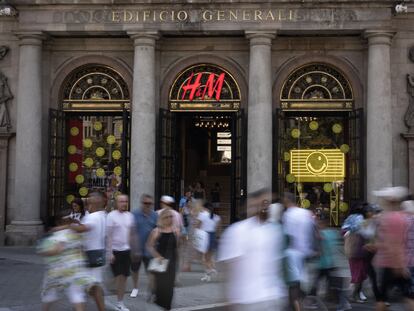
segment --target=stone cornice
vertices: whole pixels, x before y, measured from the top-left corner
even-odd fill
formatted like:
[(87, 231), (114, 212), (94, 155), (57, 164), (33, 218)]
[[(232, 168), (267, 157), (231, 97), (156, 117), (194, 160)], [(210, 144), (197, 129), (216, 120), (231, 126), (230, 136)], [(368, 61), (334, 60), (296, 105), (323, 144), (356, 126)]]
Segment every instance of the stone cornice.
[[(247, 4), (251, 3), (258, 4), (262, 3), (265, 4), (269, 4), (269, 1), (257, 0), (192, 0), (165, 1), (167, 0), (96, 0), (84, 1), (80, 1), (66, 0), (15, 0), (10, 2), (15, 6), (24, 5), (51, 5), (66, 4), (75, 5), (102, 4), (113, 5), (150, 4), (186, 4), (190, 5), (195, 4), (237, 4)], [(363, 4), (383, 6), (394, 6), (397, 1), (391, 0), (272, 0), (273, 4), (287, 5), (292, 4), (299, 4), (305, 6), (310, 6), (314, 4), (328, 4), (336, 5), (341, 4), (353, 6), (363, 5)], [(414, 0), (405, 0), (405, 3), (412, 3)]]

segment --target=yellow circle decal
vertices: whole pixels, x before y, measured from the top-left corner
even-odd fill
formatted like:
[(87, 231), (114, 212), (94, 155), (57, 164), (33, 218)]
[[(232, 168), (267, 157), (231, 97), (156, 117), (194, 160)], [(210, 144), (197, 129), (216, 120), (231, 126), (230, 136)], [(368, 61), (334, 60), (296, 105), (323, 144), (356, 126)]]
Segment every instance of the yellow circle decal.
[(350, 148), (349, 145), (346, 144), (342, 144), (340, 147), (341, 152), (345, 154), (349, 152)]
[(69, 170), (72, 172), (76, 172), (78, 169), (78, 164), (73, 162), (69, 164)]
[(69, 154), (70, 154), (72, 155), (76, 153), (77, 149), (75, 145), (69, 145), (67, 149)]
[(336, 134), (338, 134), (342, 132), (342, 125), (338, 123), (334, 124), (332, 127), (332, 131)]
[(105, 149), (102, 147), (98, 147), (96, 150), (96, 155), (100, 157), (104, 156), (105, 152)]
[(75, 196), (71, 194), (66, 196), (66, 200), (68, 204), (71, 204), (72, 202), (75, 198)]
[(120, 191), (116, 191), (114, 194), (114, 198), (115, 198), (119, 195), (122, 194)]
[(301, 134), (300, 130), (295, 128), (296, 129), (292, 129), (291, 132), (291, 136), (294, 138), (299, 138)]
[(330, 209), (333, 210), (334, 210), (336, 206), (336, 202), (332, 200), (330, 202)]
[(288, 152), (284, 152), (284, 161), (286, 162), (290, 161), (290, 153)]
[(93, 142), (92, 141), (91, 139), (87, 138), (83, 140), (83, 145), (85, 148), (89, 148), (92, 147)]
[(295, 176), (292, 174), (287, 174), (286, 176), (286, 180), (288, 183), (292, 183), (295, 182)]
[(322, 153), (318, 151), (314, 151), (316, 152), (313, 152), (307, 157), (306, 162), (306, 167), (311, 174), (318, 175), (322, 174), (327, 170), (328, 166), (328, 160), (326, 156)]
[(333, 189), (332, 184), (330, 183), (325, 183), (323, 187), (323, 190), (328, 193), (330, 193)]
[(120, 176), (122, 173), (122, 168), (120, 166), (116, 166), (114, 169), (114, 174), (118, 176)]
[(115, 143), (116, 141), (116, 139), (114, 135), (109, 135), (107, 138), (107, 143), (111, 145)]
[(92, 166), (94, 162), (93, 159), (89, 157), (90, 158), (86, 158), (84, 161), (85, 166), (89, 167), (93, 167)]
[(311, 121), (309, 124), (309, 128), (314, 131), (318, 129), (319, 125), (317, 121)]
[(70, 130), (70, 134), (73, 136), (77, 136), (79, 133), (79, 128), (77, 127), (72, 127)]
[(114, 150), (112, 153), (112, 155), (113, 159), (118, 160), (121, 158), (121, 152), (118, 150)]
[(341, 202), (339, 206), (339, 210), (344, 213), (348, 211), (348, 204), (345, 202)]
[(303, 208), (309, 208), (310, 206), (310, 201), (308, 199), (304, 199), (303, 201), (302, 199), (302, 204), (301, 204)]
[(85, 196), (88, 194), (88, 189), (85, 187), (81, 187), (79, 190), (79, 194), (84, 197)]
[(98, 121), (96, 121), (93, 126), (96, 131), (100, 131), (102, 128), (102, 122)]
[(105, 170), (102, 168), (98, 168), (96, 171), (96, 175), (99, 177), (104, 177), (105, 173)]
[(75, 178), (76, 183), (81, 184), (84, 182), (84, 176), (82, 175), (77, 175)]

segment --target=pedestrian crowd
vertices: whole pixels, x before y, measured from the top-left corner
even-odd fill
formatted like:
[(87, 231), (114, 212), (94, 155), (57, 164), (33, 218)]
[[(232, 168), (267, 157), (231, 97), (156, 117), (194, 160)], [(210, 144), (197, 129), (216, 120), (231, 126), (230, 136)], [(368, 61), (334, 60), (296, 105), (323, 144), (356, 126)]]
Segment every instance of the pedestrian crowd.
[[(391, 289), (396, 288), (405, 299), (409, 311), (414, 309), (414, 202), (404, 187), (385, 188), (373, 193), (379, 200), (379, 204), (356, 203), (340, 229), (330, 226), (330, 212), (314, 214), (309, 210), (297, 206), (297, 197), (292, 193), (283, 193), (279, 201), (266, 188), (250, 193), (246, 205), (246, 218), (230, 225), (222, 232), (222, 221), (217, 211), (220, 206), (220, 188), (217, 183), (212, 191), (212, 202), (206, 202), (205, 188), (200, 183), (186, 191), (176, 206), (174, 197), (164, 195), (160, 198), (158, 210), (154, 209), (154, 198), (147, 194), (142, 195), (139, 207), (130, 211), (129, 198), (125, 193), (116, 197), (114, 210), (108, 211), (106, 197), (100, 192), (91, 192), (86, 200), (74, 199), (71, 209), (62, 211), (54, 217), (53, 223), (38, 244), (38, 253), (44, 257), (47, 265), (41, 295), (44, 310), (48, 311), (64, 292), (76, 311), (85, 310), (87, 295), (94, 300), (99, 311), (105, 310), (109, 302), (105, 300), (105, 271), (110, 268), (116, 289), (115, 310), (128, 311), (124, 303), (128, 276), (132, 277), (133, 288), (129, 294), (133, 299), (139, 295), (139, 272), (142, 265), (148, 278), (148, 288), (143, 291), (147, 299), (166, 311), (172, 308), (174, 289), (182, 272), (191, 271), (194, 260), (198, 258), (205, 268), (199, 282), (211, 282), (219, 272), (225, 280), (227, 302), (231, 310), (320, 310), (321, 281), (325, 279), (325, 293), (335, 300), (337, 311), (352, 309), (350, 301), (363, 304), (368, 300), (362, 283), (369, 278), (377, 310), (386, 310)], [(339, 273), (339, 253), (344, 253), (348, 259), (353, 287), (352, 294), (348, 295), (349, 281)]]

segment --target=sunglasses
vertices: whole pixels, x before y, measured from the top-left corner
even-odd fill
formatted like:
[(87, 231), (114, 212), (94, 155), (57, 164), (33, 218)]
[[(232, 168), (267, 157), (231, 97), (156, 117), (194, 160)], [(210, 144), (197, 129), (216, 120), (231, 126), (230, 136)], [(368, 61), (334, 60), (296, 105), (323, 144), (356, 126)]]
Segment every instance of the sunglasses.
[(144, 202), (141, 204), (146, 205), (151, 205), (154, 203), (150, 202)]

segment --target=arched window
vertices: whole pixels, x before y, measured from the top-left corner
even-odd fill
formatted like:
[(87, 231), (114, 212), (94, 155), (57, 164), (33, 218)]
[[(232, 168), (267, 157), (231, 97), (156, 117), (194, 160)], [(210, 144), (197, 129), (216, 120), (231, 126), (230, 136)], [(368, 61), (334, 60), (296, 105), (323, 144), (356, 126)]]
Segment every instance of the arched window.
[(65, 110), (121, 110), (125, 108), (129, 108), (130, 96), (127, 85), (123, 77), (113, 69), (109, 67), (101, 65), (91, 64), (78, 68), (69, 74), (62, 87), (62, 100), (63, 104), (62, 108)]
[(241, 96), (240, 89), (236, 81), (230, 73), (220, 66), (209, 64), (198, 64), (187, 68), (179, 74), (171, 86), (169, 96), (169, 108), (173, 111), (191, 111), (208, 110), (235, 111), (240, 108)]
[(316, 63), (318, 64), (308, 64), (297, 69), (291, 73), (283, 85), (280, 95), (281, 109), (303, 110), (310, 109), (314, 110), (337, 109), (349, 110), (353, 108), (354, 97), (351, 85), (346, 77), (337, 69), (329, 65)]

